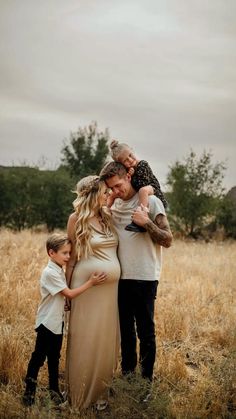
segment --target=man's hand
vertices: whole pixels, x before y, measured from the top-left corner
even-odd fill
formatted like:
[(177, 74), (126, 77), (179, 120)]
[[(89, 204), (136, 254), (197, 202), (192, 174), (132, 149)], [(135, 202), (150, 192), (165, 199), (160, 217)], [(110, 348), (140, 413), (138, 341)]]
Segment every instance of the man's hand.
[(138, 225), (144, 227), (146, 223), (147, 223), (149, 219), (146, 207), (140, 206), (138, 206), (136, 210), (133, 213), (131, 217), (131, 220)]
[(138, 207), (133, 213), (131, 217), (132, 221), (141, 226), (145, 228), (149, 234), (153, 242), (167, 248), (171, 246), (171, 243), (173, 238), (167, 218), (164, 214), (158, 214), (154, 222), (149, 218), (147, 213), (144, 208)]

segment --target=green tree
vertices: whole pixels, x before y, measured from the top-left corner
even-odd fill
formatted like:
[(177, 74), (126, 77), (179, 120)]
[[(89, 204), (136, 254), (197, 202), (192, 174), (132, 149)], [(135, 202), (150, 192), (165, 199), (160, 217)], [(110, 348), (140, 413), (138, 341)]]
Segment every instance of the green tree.
[(51, 231), (56, 228), (60, 228), (65, 229), (68, 217), (72, 210), (72, 202), (74, 197), (71, 191), (75, 188), (75, 184), (66, 170), (61, 169), (55, 171), (43, 170), (23, 166), (25, 167), (14, 167), (0, 168), (0, 191), (1, 195), (0, 206), (0, 225), (11, 228), (15, 230), (20, 230), (41, 224), (45, 224), (49, 231)]
[(67, 172), (61, 168), (56, 171), (46, 171), (41, 173), (40, 190), (41, 201), (38, 206), (38, 210), (41, 219), (44, 224), (46, 224), (48, 230), (52, 231), (57, 228), (65, 229), (69, 215), (73, 210), (72, 202), (75, 198), (71, 190), (75, 189), (75, 185), (73, 181)]
[(35, 200), (37, 200), (38, 170), (34, 168), (24, 167), (14, 167), (8, 168), (1, 169), (1, 195), (3, 198), (0, 208), (0, 224), (13, 229), (18, 230), (37, 224), (39, 221), (38, 214), (35, 203)]
[(109, 138), (109, 134), (107, 128), (104, 132), (98, 131), (97, 122), (93, 122), (87, 127), (79, 128), (77, 132), (71, 133), (70, 138), (70, 144), (65, 144), (61, 151), (63, 155), (62, 160), (64, 167), (68, 170), (72, 177), (78, 180), (85, 176), (92, 174), (98, 174), (105, 163), (109, 151), (107, 143)]
[(168, 200), (170, 209), (170, 219), (174, 228), (183, 232), (188, 235), (195, 237), (198, 231), (202, 229), (205, 225), (215, 217), (217, 208), (220, 204), (224, 189), (223, 190), (222, 183), (224, 176), (224, 172), (226, 168), (223, 162), (212, 164), (212, 153), (204, 151), (198, 159), (194, 151), (191, 150), (189, 155), (185, 158), (183, 163), (177, 161), (171, 166), (167, 176), (167, 184), (169, 188)]
[(6, 219), (9, 208), (9, 204), (7, 198), (6, 177), (4, 172), (2, 168), (0, 170), (0, 197), (1, 195), (0, 204), (0, 227), (4, 226), (6, 222)]
[(218, 221), (219, 225), (223, 226), (227, 237), (230, 237), (236, 239), (236, 187), (233, 187), (226, 195), (223, 199), (220, 206), (219, 210)]

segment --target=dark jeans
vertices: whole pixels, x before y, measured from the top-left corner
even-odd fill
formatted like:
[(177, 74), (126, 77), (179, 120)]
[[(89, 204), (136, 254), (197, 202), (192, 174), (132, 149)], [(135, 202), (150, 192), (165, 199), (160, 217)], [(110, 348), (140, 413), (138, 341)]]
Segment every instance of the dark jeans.
[(156, 296), (158, 281), (123, 280), (119, 280), (118, 298), (121, 336), (121, 350), (122, 360), (121, 365), (123, 374), (133, 373), (137, 364), (136, 339), (137, 334), (140, 342), (140, 356), (141, 372), (143, 377), (152, 380), (156, 351), (156, 349), (154, 315), (154, 308)]
[(55, 334), (49, 330), (42, 324), (36, 329), (37, 334), (35, 349), (33, 353), (29, 362), (26, 376), (25, 380), (29, 390), (35, 391), (38, 374), (40, 367), (42, 367), (47, 357), (49, 379), (49, 389), (58, 393), (59, 391), (58, 377), (59, 375), (59, 361), (63, 335), (61, 334)]

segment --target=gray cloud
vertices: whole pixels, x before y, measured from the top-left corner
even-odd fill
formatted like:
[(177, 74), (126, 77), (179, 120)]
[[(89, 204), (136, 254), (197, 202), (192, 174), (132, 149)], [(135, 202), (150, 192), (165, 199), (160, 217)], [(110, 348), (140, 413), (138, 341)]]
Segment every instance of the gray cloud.
[(59, 162), (63, 138), (68, 138), (70, 132), (96, 119), (101, 130), (108, 126), (112, 136), (128, 141), (141, 158), (147, 159), (164, 185), (168, 166), (177, 159), (182, 159), (192, 148), (198, 152), (211, 149), (216, 161), (228, 159), (228, 168), (225, 180), (226, 188), (236, 184), (235, 108), (235, 66), (236, 62), (235, 33), (236, 3), (232, 0), (197, 1), (169, 0), (151, 0), (101, 1), (53, 0), (40, 2), (12, 0), (1, 4), (0, 25), (0, 45), (1, 63), (0, 86), (2, 94), (0, 100), (0, 135), (1, 151), (0, 164), (16, 164), (20, 161), (36, 162), (41, 155), (46, 155), (53, 166)]

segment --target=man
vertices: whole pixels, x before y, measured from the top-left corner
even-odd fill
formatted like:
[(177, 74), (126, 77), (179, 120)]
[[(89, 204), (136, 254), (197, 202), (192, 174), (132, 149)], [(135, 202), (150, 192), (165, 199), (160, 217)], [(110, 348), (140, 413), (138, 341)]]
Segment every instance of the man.
[[(110, 162), (101, 170), (100, 177), (112, 191), (113, 197), (116, 198), (111, 208), (114, 224), (119, 237), (119, 243), (118, 254), (121, 266), (121, 278), (119, 282), (118, 298), (121, 334), (121, 351), (122, 359), (121, 366), (123, 374), (134, 373), (137, 363), (136, 341), (138, 336), (140, 343), (140, 363), (142, 376), (152, 382), (156, 350), (154, 314), (154, 306), (161, 267), (161, 246), (168, 248), (173, 240), (163, 204), (160, 199), (153, 195), (149, 196), (149, 212), (137, 206), (139, 198), (131, 183), (131, 177), (121, 163), (115, 162)], [(125, 226), (129, 223), (130, 219), (138, 225), (146, 228), (146, 233), (138, 233), (125, 230)]]

